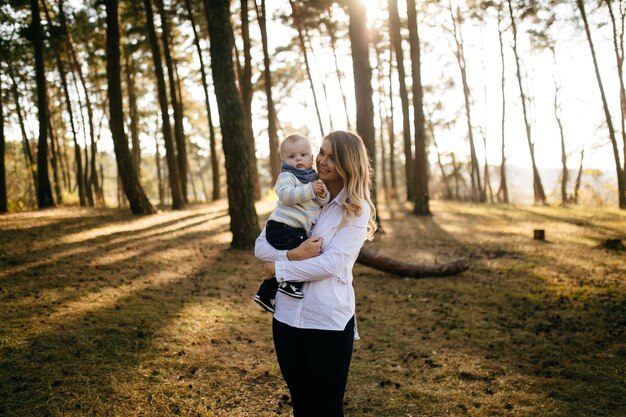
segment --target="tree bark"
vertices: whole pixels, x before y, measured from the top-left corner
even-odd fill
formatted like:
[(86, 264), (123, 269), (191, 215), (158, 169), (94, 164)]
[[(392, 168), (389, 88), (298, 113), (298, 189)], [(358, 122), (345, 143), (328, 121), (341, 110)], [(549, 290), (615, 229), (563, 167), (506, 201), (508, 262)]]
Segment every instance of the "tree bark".
[(125, 73), (128, 101), (129, 119), (129, 128), (131, 141), (132, 157), (138, 177), (141, 178), (141, 150), (139, 136), (139, 120), (138, 113), (137, 96), (135, 84), (135, 74), (136, 70), (133, 63), (132, 52), (127, 51), (125, 59)]
[(205, 9), (208, 15), (208, 24), (210, 40), (211, 65), (218, 107), (224, 152), (226, 159), (226, 169), (228, 189), (230, 227), (233, 237), (231, 244), (232, 248), (245, 249), (252, 249), (259, 232), (258, 219), (254, 204), (253, 188), (248, 167), (250, 162), (245, 133), (245, 116), (243, 110), (243, 105), (236, 86), (233, 62), (233, 35), (230, 20), (229, 0), (205, 0)]
[(431, 215), (429, 204), (429, 193), (428, 189), (429, 175), (428, 161), (425, 128), (425, 120), (423, 106), (423, 88), (421, 82), (420, 44), (418, 31), (417, 16), (415, 4), (415, 0), (407, 0), (408, 21), (411, 56), (412, 77), (413, 83), (412, 87), (414, 115), (415, 147), (415, 153), (414, 178), (412, 179), (415, 183), (414, 207), (413, 214), (422, 216)]
[(124, 128), (124, 123), (121, 82), (118, 12), (118, 0), (105, 0), (106, 12), (106, 64), (108, 85), (107, 89), (109, 105), (109, 124), (113, 140), (119, 176), (122, 182), (125, 194), (130, 204), (132, 214), (151, 214), (156, 212), (152, 205), (146, 196), (137, 176), (128, 146), (128, 141)]
[(414, 156), (412, 148), (409, 107), (409, 102), (408, 91), (406, 85), (406, 75), (404, 67), (404, 52), (402, 46), (402, 39), (400, 31), (400, 23), (397, 4), (397, 0), (389, 0), (388, 4), (391, 41), (393, 45), (393, 49), (396, 55), (396, 64), (398, 73), (399, 89), (403, 119), (403, 138), (405, 162), (406, 192), (408, 201), (414, 201), (415, 176), (414, 171)]
[(583, 171), (584, 149), (585, 148), (581, 149), (579, 167), (577, 177), (575, 182), (573, 194), (572, 199), (574, 203), (574, 204), (578, 204), (579, 198), (579, 191), (581, 186), (581, 182)]
[[(0, 213), (7, 213), (8, 211), (7, 189), (6, 184), (5, 155), (5, 145), (4, 122), (4, 112), (3, 93), (2, 84), (0, 81)], [(0, 58), (0, 64), (1, 62), (1, 56)]]
[[(54, 187), (54, 192), (56, 200), (58, 204), (63, 204), (62, 192), (61, 187), (61, 181), (59, 177), (59, 167), (60, 163), (59, 159), (60, 155), (58, 148), (58, 143), (53, 126), (51, 114), (48, 108), (48, 127), (50, 135), (50, 160), (53, 177)], [(47, 103), (50, 103), (49, 99)]]
[(47, 130), (48, 123), (47, 110), (47, 90), (45, 74), (43, 38), (43, 32), (41, 24), (38, 0), (30, 0), (32, 16), (31, 27), (30, 27), (34, 49), (36, 81), (37, 87), (37, 100), (39, 131), (37, 150), (37, 199), (39, 208), (54, 207), (54, 203), (48, 171)]
[(186, 147), (186, 140), (184, 135), (183, 122), (183, 116), (180, 110), (179, 102), (176, 90), (176, 83), (172, 55), (170, 50), (171, 38), (169, 27), (169, 22), (165, 10), (163, 0), (156, 0), (157, 7), (161, 20), (163, 52), (164, 54), (168, 76), (171, 104), (173, 109), (174, 123), (174, 134), (176, 145), (176, 150), (179, 178), (183, 202), (187, 204), (187, 177), (188, 165)]
[(176, 151), (169, 116), (169, 107), (162, 64), (160, 49), (154, 25), (154, 16), (152, 10), (151, 0), (143, 0), (143, 2), (146, 13), (147, 28), (152, 51), (160, 110), (161, 114), (162, 122), (163, 137), (166, 151), (166, 161), (168, 169), (168, 176), (172, 199), (172, 209), (177, 210), (184, 208), (185, 203), (181, 183), (181, 177), (176, 156)]
[(355, 90), (356, 114), (356, 126), (357, 132), (362, 138), (369, 155), (372, 172), (372, 191), (371, 195), (373, 204), (377, 208), (376, 175), (376, 152), (373, 101), (372, 100), (373, 92), (371, 83), (372, 71), (369, 60), (369, 33), (367, 22), (366, 8), (362, 0), (350, 0), (348, 4), (349, 12), (349, 33), (351, 45)]
[(253, 97), (252, 78), (251, 45), (249, 31), (249, 10), (248, 5), (249, 0), (241, 0), (241, 14), (244, 63), (240, 80), (240, 85), (244, 111), (245, 117), (246, 138), (249, 150), (251, 177), (254, 193), (254, 199), (258, 201), (261, 197), (260, 181), (259, 177), (256, 154), (256, 148), (252, 122), (252, 101)]
[(525, 130), (532, 164), (533, 176), (533, 181), (534, 199), (536, 203), (539, 202), (546, 205), (546, 197), (538, 169), (535, 161), (534, 144), (532, 141), (530, 121), (529, 122), (526, 106), (526, 96), (522, 84), (522, 77), (519, 56), (517, 50), (517, 29), (511, 0), (507, 0), (509, 8), (513, 38), (513, 44), (512, 46), (515, 58), (517, 78), (525, 125)]
[(215, 129), (213, 124), (212, 115), (210, 104), (209, 91), (208, 84), (203, 55), (200, 45), (198, 33), (192, 9), (190, 0), (185, 0), (185, 4), (187, 9), (188, 15), (192, 28), (194, 36), (194, 43), (199, 57), (201, 77), (203, 88), (208, 121), (209, 134), (210, 138), (209, 142), (210, 152), (210, 157), (213, 181), (212, 200), (217, 200), (221, 197), (220, 184), (220, 177), (219, 166), (217, 161), (216, 146)]
[(395, 159), (395, 143), (394, 110), (393, 79), (393, 48), (389, 48), (389, 96), (390, 106), (388, 122), (389, 159), (389, 166), (391, 186), (390, 195), (391, 199), (397, 200), (397, 181)]
[[(618, 203), (620, 209), (626, 209), (626, 170), (622, 169), (616, 137), (616, 134), (613, 125), (604, 88), (599, 69), (595, 49), (591, 35), (590, 29), (583, 0), (576, 0), (577, 6), (581, 14), (585, 31), (590, 49), (597, 81), (600, 92), (609, 133), (610, 140), (612, 145), (615, 160), (618, 188)], [(626, 154), (624, 158), (626, 162)]]
[(459, 274), (469, 268), (469, 262), (465, 259), (460, 259), (441, 264), (416, 264), (399, 261), (379, 254), (367, 248), (362, 248), (357, 259), (357, 263), (382, 271), (406, 277), (415, 278), (438, 277), (450, 276)]
[(272, 83), (268, 42), (266, 23), (266, 13), (265, 0), (261, 0), (260, 7), (255, 3), (261, 34), (264, 59), (264, 71), (265, 91), (267, 100), (268, 112), (268, 123), (269, 153), (270, 171), (272, 178), (272, 184), (276, 183), (280, 170), (280, 165), (281, 159), (279, 153), (279, 145), (277, 132), (276, 111), (272, 95)]

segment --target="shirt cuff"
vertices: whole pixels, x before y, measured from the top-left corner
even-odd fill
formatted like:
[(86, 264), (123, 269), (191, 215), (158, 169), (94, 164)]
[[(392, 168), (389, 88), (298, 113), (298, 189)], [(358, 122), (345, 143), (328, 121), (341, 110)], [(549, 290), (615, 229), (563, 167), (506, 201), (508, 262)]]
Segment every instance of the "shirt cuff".
[(275, 275), (276, 279), (279, 283), (287, 280), (286, 277), (286, 272), (287, 262), (289, 261), (279, 261), (275, 262)]

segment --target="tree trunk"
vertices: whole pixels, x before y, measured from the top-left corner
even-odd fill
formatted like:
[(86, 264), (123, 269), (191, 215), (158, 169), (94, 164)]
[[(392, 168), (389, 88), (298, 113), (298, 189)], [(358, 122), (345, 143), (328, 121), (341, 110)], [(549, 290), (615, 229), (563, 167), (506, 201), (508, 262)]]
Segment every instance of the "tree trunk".
[(385, 102), (385, 87), (383, 81), (383, 76), (382, 53), (381, 49), (376, 45), (377, 78), (378, 92), (378, 113), (380, 129), (378, 133), (380, 148), (380, 171), (382, 183), (382, 190), (384, 194), (386, 203), (390, 201), (390, 192), (387, 174), (387, 153), (385, 143), (385, 131), (384, 127), (387, 123), (386, 107)]
[(388, 134), (389, 148), (389, 167), (391, 184), (390, 197), (395, 200), (397, 200), (397, 182), (395, 162), (395, 139), (394, 116), (394, 107), (393, 102), (394, 98), (393, 91), (393, 48), (389, 48), (389, 95), (390, 107), (388, 128), (389, 130)]
[(66, 37), (66, 42), (70, 57), (70, 62), (75, 73), (77, 73), (82, 87), (85, 98), (85, 105), (87, 112), (89, 128), (91, 157), (90, 160), (89, 178), (86, 182), (87, 192), (89, 194), (92, 189), (95, 194), (95, 204), (98, 208), (104, 206), (104, 197), (102, 188), (99, 183), (96, 164), (97, 146), (95, 139), (95, 128), (94, 123), (93, 108), (86, 82), (76, 55), (71, 35), (67, 28), (66, 19), (63, 7), (63, 0), (58, 0), (59, 20), (61, 24), (62, 30)]
[(304, 40), (303, 29), (303, 25), (300, 18), (295, 2), (292, 0), (290, 0), (290, 3), (292, 11), (292, 17), (296, 28), (298, 33), (299, 42), (302, 53), (304, 59), (307, 75), (312, 93), (317, 117), (321, 136), (322, 138), (326, 136), (325, 135), (322, 121), (319, 108), (316, 91), (314, 87), (309, 65), (308, 56)]
[(41, 24), (38, 0), (30, 0), (32, 15), (31, 28), (32, 40), (34, 47), (35, 67), (37, 90), (37, 100), (39, 131), (37, 150), (37, 199), (39, 208), (54, 207), (54, 203), (48, 171), (47, 128), (48, 124), (47, 109), (47, 99), (44, 60), (43, 32)]
[(18, 85), (14, 75), (11, 63), (7, 63), (8, 74), (12, 82), (11, 86), (11, 90), (15, 104), (15, 108), (22, 137), (23, 152), (24, 154), (27, 167), (31, 174), (33, 187), (37, 191), (37, 173), (36, 166), (27, 134), (23, 117), (23, 113), (19, 99), (20, 98), (18, 89)]
[(157, 115), (155, 125), (155, 163), (156, 167), (157, 181), (159, 200), (159, 205), (164, 207), (165, 203), (164, 194), (165, 194), (162, 176), (161, 157), (160, 152), (160, 147), (158, 139), (158, 126), (159, 116), (157, 112)]
[(581, 186), (581, 182), (583, 171), (584, 149), (585, 148), (581, 149), (580, 157), (580, 161), (579, 168), (577, 176), (575, 183), (573, 195), (573, 200), (574, 204), (578, 204), (579, 195), (579, 191)]
[(192, 28), (194, 36), (194, 43), (198, 54), (200, 65), (201, 76), (207, 113), (210, 142), (210, 155), (213, 181), (212, 200), (216, 200), (220, 198), (220, 179), (219, 166), (217, 161), (216, 148), (215, 129), (213, 125), (209, 94), (208, 84), (203, 55), (200, 45), (199, 38), (193, 13), (190, 0), (185, 0), (185, 4), (187, 9), (188, 15)]
[[(58, 142), (56, 138), (55, 131), (52, 124), (52, 118), (50, 112), (48, 108), (47, 116), (48, 114), (48, 127), (50, 134), (50, 160), (53, 177), (54, 187), (54, 193), (56, 200), (58, 204), (63, 204), (62, 192), (61, 187), (61, 181), (59, 175), (59, 159)], [(49, 99), (47, 103), (50, 103)]]
[[(2, 84), (0, 81), (0, 213), (7, 213), (8, 211), (7, 189), (6, 184), (5, 155), (5, 146), (4, 123), (4, 110), (3, 95)], [(1, 56), (0, 58), (0, 64), (1, 62)]]
[(388, 4), (390, 32), (391, 40), (396, 57), (396, 64), (398, 73), (399, 87), (403, 119), (403, 136), (405, 163), (406, 189), (408, 202), (414, 200), (415, 177), (414, 170), (414, 156), (412, 148), (409, 107), (409, 100), (408, 91), (406, 85), (406, 75), (404, 67), (404, 52), (402, 46), (402, 39), (400, 31), (400, 24), (398, 11), (397, 0), (389, 0)]
[[(70, 97), (67, 79), (67, 74), (61, 55), (59, 48), (53, 48), (57, 68), (60, 78), (62, 91), (65, 99), (72, 137), (74, 145), (74, 153), (76, 168), (76, 181), (79, 194), (79, 200), (80, 206), (86, 206), (87, 205), (84, 176), (82, 162), (81, 150), (77, 136), (77, 130), (75, 124), (74, 113)], [(53, 22), (45, 1), (43, 1), (44, 12), (49, 25)], [(47, 117), (46, 119), (46, 125), (48, 122)]]
[(254, 204), (253, 187), (248, 168), (250, 161), (245, 133), (245, 118), (242, 102), (236, 87), (233, 60), (233, 35), (230, 20), (229, 0), (205, 0), (205, 9), (208, 15), (208, 24), (210, 40), (211, 65), (218, 107), (224, 152), (226, 159), (226, 170), (228, 189), (230, 227), (233, 237), (231, 244), (232, 248), (245, 249), (251, 249), (259, 233), (258, 219)]
[[(612, 145), (615, 160), (618, 188), (618, 203), (620, 209), (626, 209), (626, 170), (622, 168), (617, 144), (616, 135), (613, 125), (603, 84), (600, 73), (593, 42), (583, 0), (576, 0), (577, 6), (581, 14), (586, 34), (592, 57), (597, 81), (600, 92), (609, 133), (610, 140)], [(626, 155), (624, 157), (626, 163)]]
[(403, 262), (381, 255), (367, 248), (362, 248), (357, 259), (357, 263), (382, 271), (391, 273), (396, 275), (413, 278), (438, 277), (457, 275), (469, 268), (469, 262), (465, 259), (460, 259), (442, 264), (418, 264)]
[(272, 178), (272, 184), (276, 183), (280, 170), (281, 158), (279, 152), (279, 145), (277, 131), (277, 125), (276, 120), (277, 116), (272, 95), (272, 84), (267, 32), (266, 23), (266, 15), (265, 0), (261, 0), (261, 5), (260, 7), (255, 3), (261, 34), (264, 59), (264, 71), (265, 91), (267, 100), (268, 112), (268, 123), (269, 153), (270, 171)]
[(415, 147), (415, 155), (414, 178), (411, 180), (415, 182), (414, 194), (414, 208), (413, 213), (416, 215), (431, 215), (429, 204), (429, 194), (428, 189), (429, 173), (423, 104), (423, 89), (421, 81), (420, 45), (417, 22), (417, 16), (415, 4), (415, 0), (407, 0), (408, 21), (411, 56), (412, 77), (413, 83), (412, 87), (414, 115)]
[(533, 181), (534, 199), (536, 203), (539, 202), (546, 205), (546, 197), (539, 173), (535, 160), (534, 147), (534, 143), (532, 142), (530, 120), (529, 122), (526, 106), (526, 96), (522, 84), (522, 78), (518, 52), (517, 51), (517, 32), (515, 19), (511, 0), (507, 0), (509, 8), (513, 38), (513, 44), (512, 46), (515, 58), (517, 78), (521, 101), (525, 125), (525, 130), (531, 158), (533, 173)]
[(456, 18), (455, 18), (452, 4), (450, 0), (449, 5), (451, 18), (456, 47), (455, 55), (461, 76), (463, 91), (466, 117), (468, 132), (468, 138), (470, 146), (470, 167), (472, 191), (472, 200), (478, 202), (486, 202), (486, 195), (481, 183), (480, 170), (476, 152), (471, 115), (471, 102), (469, 84), (468, 84), (463, 40), (460, 25), (461, 19), (459, 7), (457, 5)]
[[(555, 119), (559, 128), (561, 151), (561, 162), (562, 166), (561, 179), (561, 205), (565, 206), (568, 202), (567, 185), (569, 178), (569, 173), (567, 165), (567, 156), (565, 142), (564, 127), (561, 118), (561, 110), (558, 97), (559, 97), (560, 87), (555, 69), (553, 73), (555, 91), (553, 101), (553, 108)], [(557, 61), (554, 49), (552, 49), (554, 67), (556, 68)]]
[(172, 209), (177, 210), (184, 208), (185, 202), (181, 185), (181, 177), (176, 156), (176, 151), (169, 116), (169, 107), (163, 70), (160, 49), (154, 25), (154, 18), (152, 10), (151, 0), (143, 0), (144, 6), (146, 13), (147, 28), (152, 51), (160, 110), (162, 119), (162, 124), (163, 136), (166, 152), (166, 159), (168, 170), (168, 176), (172, 199)]
[(260, 182), (257, 163), (255, 141), (252, 124), (252, 101), (253, 97), (252, 78), (251, 45), (249, 31), (249, 13), (248, 4), (249, 0), (241, 0), (241, 12), (244, 65), (240, 80), (241, 93), (245, 117), (246, 138), (249, 150), (251, 176), (254, 192), (254, 199), (258, 201), (261, 197)]
[(501, 63), (501, 97), (502, 101), (501, 122), (501, 153), (500, 176), (500, 183), (496, 196), (497, 200), (509, 204), (508, 188), (506, 174), (505, 134), (506, 106), (505, 83), (505, 64), (503, 38), (501, 26), (502, 22), (502, 10), (504, 6), (502, 1), (498, 6), (497, 14), (498, 22), (498, 34)]
[(141, 150), (139, 136), (139, 122), (136, 90), (135, 83), (135, 75), (136, 71), (131, 52), (127, 51), (125, 59), (125, 72), (127, 89), (129, 116), (129, 128), (131, 141), (132, 157), (138, 177), (141, 178)]
[(163, 0), (156, 0), (156, 4), (161, 18), (162, 40), (164, 55), (168, 74), (170, 97), (173, 110), (174, 122), (174, 135), (176, 143), (176, 150), (179, 178), (183, 202), (187, 203), (187, 177), (188, 165), (186, 147), (186, 143), (183, 126), (183, 115), (181, 114), (178, 97), (176, 91), (176, 84), (172, 56), (170, 49), (171, 39), (169, 28), (169, 22), (165, 10)]
[(626, 183), (626, 92), (623, 72), (624, 56), (624, 26), (626, 18), (626, 10), (622, 5), (622, 1), (618, 2), (619, 15), (620, 19), (620, 30), (618, 34), (616, 20), (610, 0), (605, 0), (610, 14), (613, 37), (614, 52), (615, 52), (618, 76), (620, 87), (619, 93), (620, 99), (621, 119), (620, 117), (624, 156), (623, 169), (624, 180)]
[(156, 212), (143, 190), (133, 164), (124, 127), (124, 122), (121, 83), (118, 11), (118, 0), (106, 0), (106, 64), (108, 85), (107, 89), (109, 104), (109, 124), (114, 146), (119, 176), (122, 182), (125, 194), (129, 201), (133, 214), (151, 214)]
[(369, 60), (369, 33), (367, 22), (366, 8), (362, 0), (350, 0), (348, 4), (349, 12), (349, 33), (351, 45), (355, 90), (356, 114), (356, 126), (357, 132), (362, 138), (370, 158), (372, 173), (372, 188), (371, 193), (372, 201), (377, 211), (376, 172), (376, 156), (374, 114), (372, 98), (373, 94), (371, 82), (372, 72)]

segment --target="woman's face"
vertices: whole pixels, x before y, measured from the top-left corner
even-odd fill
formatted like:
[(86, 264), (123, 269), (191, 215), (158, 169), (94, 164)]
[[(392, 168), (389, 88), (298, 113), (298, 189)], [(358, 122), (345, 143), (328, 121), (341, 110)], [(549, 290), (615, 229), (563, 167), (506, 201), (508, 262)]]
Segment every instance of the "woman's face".
[(318, 178), (325, 182), (331, 182), (341, 180), (336, 170), (335, 161), (334, 156), (332, 152), (332, 146), (330, 140), (326, 139), (323, 142), (316, 159), (316, 163), (318, 172)]

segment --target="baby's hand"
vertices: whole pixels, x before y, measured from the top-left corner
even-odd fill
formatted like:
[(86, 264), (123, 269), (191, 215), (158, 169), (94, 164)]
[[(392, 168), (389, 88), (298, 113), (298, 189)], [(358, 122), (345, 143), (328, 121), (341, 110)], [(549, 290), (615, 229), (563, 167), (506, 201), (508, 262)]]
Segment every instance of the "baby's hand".
[(325, 197), (327, 190), (325, 185), (322, 180), (317, 180), (312, 183), (312, 188), (315, 194), (322, 198)]

